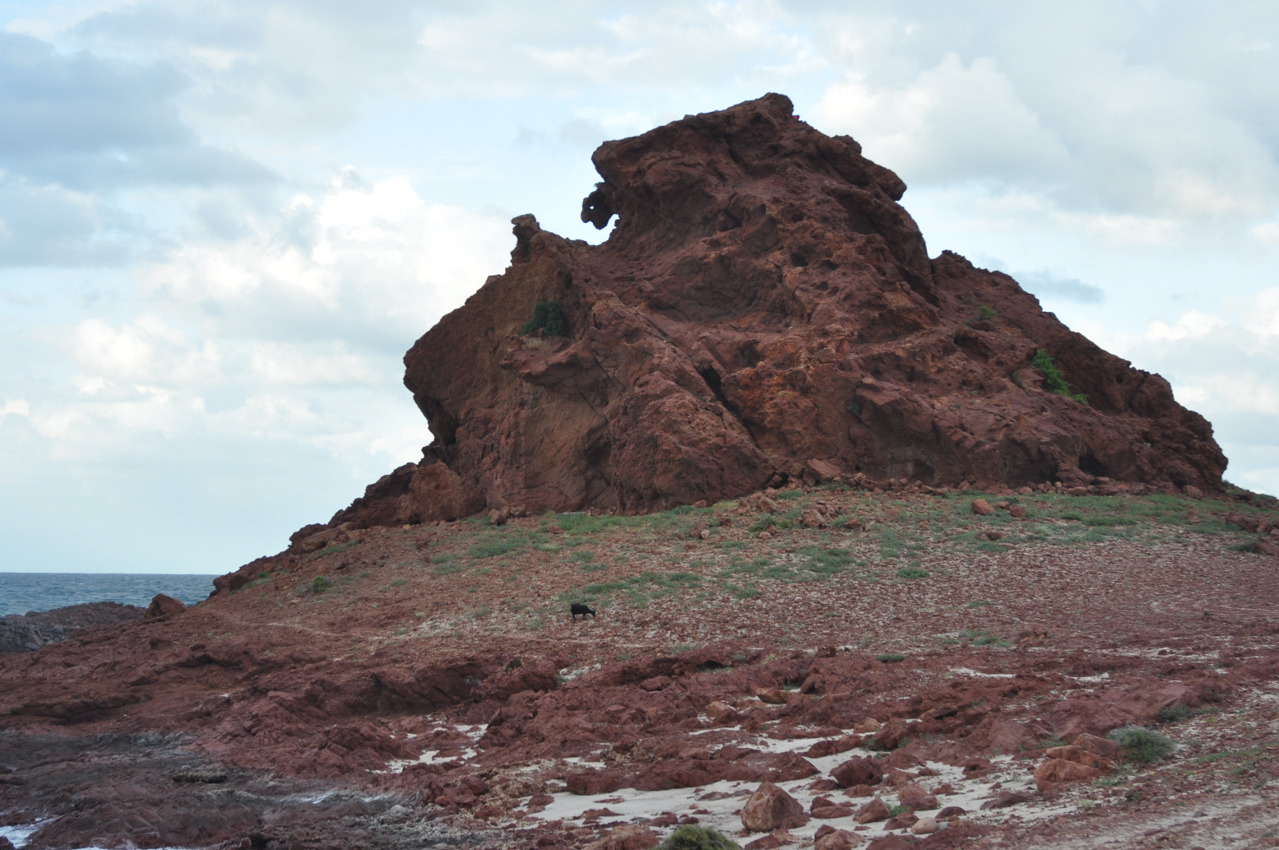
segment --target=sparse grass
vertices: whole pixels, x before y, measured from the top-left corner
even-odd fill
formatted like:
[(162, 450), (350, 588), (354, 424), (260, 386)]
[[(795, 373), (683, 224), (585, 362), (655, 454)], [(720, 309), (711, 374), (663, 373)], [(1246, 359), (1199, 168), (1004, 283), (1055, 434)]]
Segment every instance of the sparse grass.
[(436, 556), (431, 559), (431, 563), (435, 574), (440, 576), (453, 574), (463, 571), (466, 567), (460, 563), (459, 564), (457, 555), (452, 553), (447, 553)]
[(903, 654), (895, 653), (884, 653), (876, 657), (877, 660), (883, 663), (898, 663), (904, 661), (907, 656)]
[(1009, 647), (1013, 645), (1011, 641), (998, 636), (984, 630), (978, 630), (968, 629), (961, 632), (960, 637), (975, 646), (988, 646)]
[(362, 541), (359, 539), (354, 539), (345, 542), (328, 546), (308, 555), (305, 559), (309, 561), (326, 557), (348, 551), (359, 545)]

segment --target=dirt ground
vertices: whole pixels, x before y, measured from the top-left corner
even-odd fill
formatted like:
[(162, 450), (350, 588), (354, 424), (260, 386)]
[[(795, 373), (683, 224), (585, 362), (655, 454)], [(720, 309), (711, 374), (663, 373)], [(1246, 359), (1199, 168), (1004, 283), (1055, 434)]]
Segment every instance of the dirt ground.
[[(584, 847), (628, 823), (646, 824), (658, 838), (694, 819), (756, 846), (812, 846), (820, 827), (842, 830), (852, 846), (1203, 848), (1279, 846), (1279, 559), (1251, 550), (1279, 518), (1271, 502), (1041, 494), (930, 494), (818, 490), (780, 493), (638, 518), (563, 515), (354, 531), (314, 552), (290, 551), (253, 566), (253, 581), (170, 618), (97, 630), (0, 665), (0, 821), (29, 846), (414, 847), (442, 845)], [(1036, 781), (1053, 747), (1125, 726), (1144, 726), (1172, 742), (1172, 753), (1148, 765), (1117, 758), (1084, 779)], [(743, 828), (741, 807), (763, 781), (774, 781), (809, 813), (831, 801), (825, 816), (769, 834)], [(836, 766), (852, 757), (876, 760), (886, 771), (878, 784), (847, 788), (832, 780)], [(860, 824), (857, 812), (881, 799), (895, 817)], [(905, 806), (908, 785), (933, 795), (936, 806)], [(570, 618), (572, 601), (590, 604), (596, 617)], [(938, 830), (919, 834), (911, 827), (933, 817)]]

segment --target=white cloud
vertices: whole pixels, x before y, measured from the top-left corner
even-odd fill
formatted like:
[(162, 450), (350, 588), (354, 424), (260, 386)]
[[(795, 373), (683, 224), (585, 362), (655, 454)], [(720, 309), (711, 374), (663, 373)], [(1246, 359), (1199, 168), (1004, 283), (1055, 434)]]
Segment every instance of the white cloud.
[(906, 86), (876, 86), (869, 79), (850, 77), (830, 88), (816, 106), (816, 118), (823, 126), (858, 137), (871, 157), (918, 181), (988, 180), (1005, 183), (1024, 178), (1036, 183), (1060, 170), (1069, 157), (1066, 148), (1024, 101), (996, 61), (983, 56), (966, 65), (954, 53), (947, 53), (936, 67), (921, 73)]

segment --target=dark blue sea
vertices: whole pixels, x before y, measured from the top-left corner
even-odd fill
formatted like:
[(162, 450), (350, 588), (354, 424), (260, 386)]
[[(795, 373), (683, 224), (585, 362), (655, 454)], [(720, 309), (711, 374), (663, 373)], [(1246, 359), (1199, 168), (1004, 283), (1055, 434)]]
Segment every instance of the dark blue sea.
[(164, 593), (191, 605), (204, 599), (212, 592), (214, 575), (176, 574), (156, 574), (0, 572), (0, 616), (48, 610), (83, 603), (110, 601), (146, 607), (156, 594)]

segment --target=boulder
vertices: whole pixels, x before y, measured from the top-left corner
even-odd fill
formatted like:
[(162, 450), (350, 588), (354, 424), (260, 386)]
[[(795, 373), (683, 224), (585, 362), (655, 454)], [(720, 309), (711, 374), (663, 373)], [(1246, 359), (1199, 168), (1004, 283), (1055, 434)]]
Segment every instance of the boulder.
[(936, 796), (928, 792), (922, 787), (914, 783), (908, 783), (899, 787), (897, 791), (900, 804), (906, 806), (913, 811), (938, 809), (938, 800)]
[(183, 613), (187, 607), (182, 601), (164, 594), (157, 594), (152, 599), (144, 615), (144, 619), (148, 620), (165, 618)]
[(1041, 792), (1046, 793), (1057, 790), (1062, 784), (1091, 781), (1104, 775), (1104, 771), (1095, 767), (1060, 758), (1050, 758), (1037, 767), (1034, 774), (1035, 783)]
[[(331, 520), (359, 527), (433, 521), (518, 506), (528, 513), (590, 509), (636, 513), (741, 496), (769, 485), (839, 480), (953, 486), (975, 481), (1013, 486), (1060, 481), (1086, 490), (1096, 478), (1220, 492), (1225, 460), (1205, 419), (1175, 403), (1167, 380), (1137, 369), (1070, 330), (1007, 275), (980, 269), (949, 251), (930, 260), (920, 229), (899, 202), (906, 188), (899, 176), (865, 158), (853, 138), (824, 134), (794, 118), (790, 99), (770, 94), (720, 111), (689, 116), (633, 138), (605, 142), (592, 157), (602, 179), (583, 202), (582, 219), (613, 230), (605, 244), (592, 245), (544, 231), (532, 214), (516, 217), (510, 265), (419, 339), (406, 354), (404, 381), (435, 437), (419, 462), (393, 471)], [(938, 399), (975, 398), (982, 404), (939, 403)]]
[(862, 838), (855, 833), (845, 830), (834, 830), (816, 836), (813, 846), (815, 850), (851, 850), (862, 843)]
[(745, 829), (752, 832), (770, 832), (777, 829), (785, 829), (801, 827), (807, 823), (809, 818), (798, 801), (786, 791), (771, 782), (765, 782), (755, 791), (747, 801), (741, 812), (741, 820)]
[(659, 836), (646, 826), (638, 824), (625, 824), (614, 828), (603, 838), (587, 845), (587, 850), (645, 850), (656, 845), (660, 842)]
[(883, 780), (883, 771), (878, 761), (872, 758), (857, 756), (839, 764), (831, 771), (831, 775), (842, 788), (847, 788), (859, 785), (875, 785)]
[(854, 818), (858, 824), (866, 824), (889, 819), (891, 813), (886, 803), (880, 797), (875, 797), (856, 811)]

